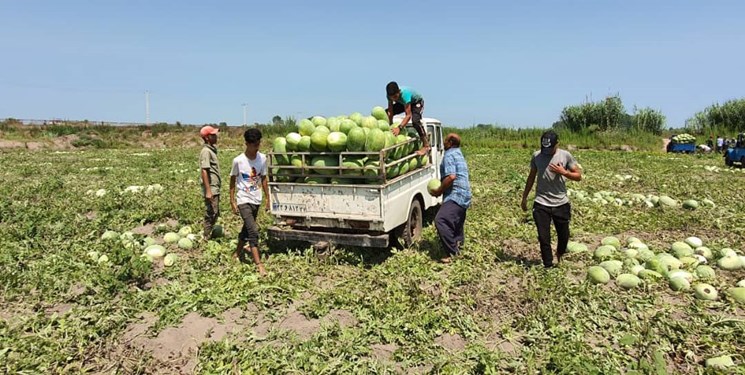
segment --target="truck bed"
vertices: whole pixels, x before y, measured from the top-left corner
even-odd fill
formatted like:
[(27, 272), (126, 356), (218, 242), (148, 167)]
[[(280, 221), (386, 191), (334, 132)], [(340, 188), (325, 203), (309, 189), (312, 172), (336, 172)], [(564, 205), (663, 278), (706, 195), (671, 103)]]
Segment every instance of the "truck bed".
[(438, 201), (426, 192), (426, 183), (436, 176), (434, 168), (431, 164), (377, 185), (348, 185), (285, 183), (270, 182), (270, 192), (272, 205), (271, 214), (278, 218), (278, 223), (294, 227), (319, 228), (362, 229), (375, 232), (387, 232), (395, 228), (399, 223), (398, 217), (404, 210), (408, 211), (410, 196), (418, 194), (422, 197), (425, 209)]

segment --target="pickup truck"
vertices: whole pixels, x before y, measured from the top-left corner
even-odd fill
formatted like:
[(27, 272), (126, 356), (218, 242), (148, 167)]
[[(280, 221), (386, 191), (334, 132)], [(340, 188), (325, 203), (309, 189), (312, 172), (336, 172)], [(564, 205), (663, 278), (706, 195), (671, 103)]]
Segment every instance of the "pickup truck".
[[(347, 245), (365, 247), (386, 248), (390, 246), (409, 246), (421, 237), (424, 211), (441, 203), (441, 197), (432, 197), (427, 190), (427, 184), (432, 179), (440, 179), (440, 165), (444, 152), (441, 121), (431, 118), (423, 118), (422, 123), (426, 129), (431, 147), (429, 154), (419, 157), (413, 151), (416, 147), (409, 147), (409, 153), (397, 159), (390, 157), (398, 145), (385, 148), (378, 153), (354, 152), (323, 153), (305, 152), (269, 153), (269, 167), (270, 213), (274, 218), (274, 225), (267, 230), (271, 239), (283, 241), (303, 241), (319, 245)], [(317, 167), (307, 167), (305, 160), (318, 155), (338, 157), (340, 161), (347, 157), (368, 157), (379, 161), (371, 177), (367, 172), (361, 176), (352, 176), (352, 181), (345, 178), (341, 183), (318, 183), (280, 182), (287, 173), (276, 173), (282, 169), (293, 168), (277, 164), (278, 157), (301, 157), (304, 161), (302, 169), (295, 168), (291, 176), (298, 181), (319, 176)], [(390, 178), (387, 172), (392, 167), (409, 162), (416, 157), (420, 159), (418, 168)], [(322, 167), (321, 171), (330, 169), (340, 177), (350, 177), (348, 168), (339, 162), (339, 166)], [(418, 143), (418, 137), (412, 137), (407, 143)], [(410, 123), (401, 132), (411, 131)]]
[(682, 143), (670, 142), (667, 147), (667, 152), (678, 153), (694, 153), (696, 150), (696, 145), (692, 143)]
[(667, 145), (666, 150), (667, 152), (678, 153), (694, 153), (696, 150), (695, 138), (686, 133), (679, 135), (674, 135), (670, 137), (670, 141)]
[(724, 152), (725, 165), (729, 166), (733, 166), (735, 162), (739, 162), (742, 168), (745, 168), (745, 133), (739, 133), (736, 142), (729, 148)]

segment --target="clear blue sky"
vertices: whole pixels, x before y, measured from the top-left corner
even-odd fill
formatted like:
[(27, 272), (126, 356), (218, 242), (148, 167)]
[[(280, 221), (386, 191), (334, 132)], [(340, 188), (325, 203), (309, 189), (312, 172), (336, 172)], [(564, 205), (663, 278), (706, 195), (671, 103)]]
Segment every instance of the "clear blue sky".
[(0, 2), (0, 118), (58, 118), (145, 122), (145, 90), (151, 91), (151, 121), (198, 123), (225, 121), (239, 126), (243, 121), (243, 103), (248, 103), (248, 122), (269, 122), (272, 116), (344, 115), (356, 111), (368, 113), (374, 105), (385, 105), (384, 85), (391, 80), (414, 87), (425, 96), (426, 115), (439, 118), (449, 125), (469, 126), (474, 123), (496, 123), (515, 126), (550, 126), (565, 106), (619, 92), (628, 111), (635, 105), (661, 109), (668, 118), (668, 126), (680, 126), (688, 117), (712, 103), (742, 97), (745, 90), (745, 1), (601, 1), (285, 1), (119, 1), (60, 1), (8, 0)]

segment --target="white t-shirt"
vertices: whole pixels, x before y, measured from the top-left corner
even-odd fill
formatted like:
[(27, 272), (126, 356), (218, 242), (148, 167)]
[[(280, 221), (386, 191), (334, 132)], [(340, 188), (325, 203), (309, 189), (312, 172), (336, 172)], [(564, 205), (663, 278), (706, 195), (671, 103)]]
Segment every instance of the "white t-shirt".
[(249, 160), (245, 153), (242, 153), (233, 159), (230, 175), (236, 177), (236, 199), (238, 205), (248, 203), (257, 205), (261, 204), (263, 196), (262, 187), (261, 189), (263, 178), (267, 177), (267, 160), (265, 155), (258, 151), (255, 160)]

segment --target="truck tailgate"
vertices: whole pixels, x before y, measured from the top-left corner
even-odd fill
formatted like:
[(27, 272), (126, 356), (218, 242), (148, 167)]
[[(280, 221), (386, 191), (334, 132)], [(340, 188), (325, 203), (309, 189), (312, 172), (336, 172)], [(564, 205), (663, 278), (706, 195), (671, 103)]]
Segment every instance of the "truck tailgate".
[(322, 185), (283, 183), (271, 183), (270, 191), (272, 206), (271, 213), (276, 216), (294, 216), (311, 218), (320, 217), (327, 219), (342, 219), (366, 221), (382, 221), (382, 188), (378, 186), (330, 185)]

